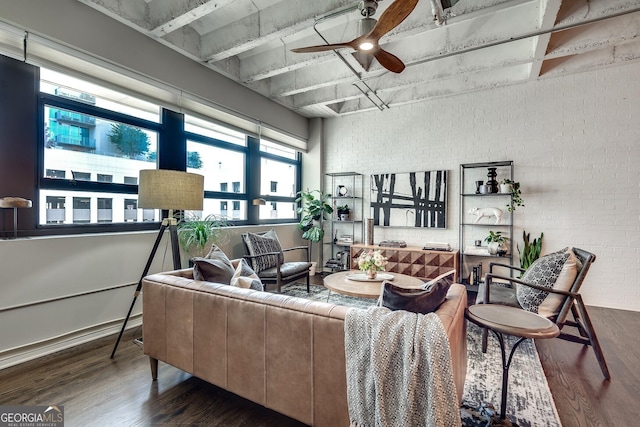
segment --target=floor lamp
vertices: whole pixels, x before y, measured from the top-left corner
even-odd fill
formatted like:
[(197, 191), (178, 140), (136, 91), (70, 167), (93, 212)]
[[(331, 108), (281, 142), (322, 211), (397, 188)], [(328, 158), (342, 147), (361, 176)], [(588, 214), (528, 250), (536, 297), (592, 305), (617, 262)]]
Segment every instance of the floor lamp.
[(110, 357), (114, 357), (119, 343), (121, 339), (142, 286), (142, 279), (147, 275), (161, 240), (167, 228), (169, 229), (173, 260), (173, 269), (181, 269), (181, 264), (177, 230), (177, 222), (173, 215), (174, 210), (203, 210), (204, 177), (201, 175), (171, 170), (141, 170), (139, 176), (138, 199), (138, 208), (169, 210), (169, 216), (162, 220), (161, 226), (153, 247), (136, 288), (132, 302), (117, 339)]

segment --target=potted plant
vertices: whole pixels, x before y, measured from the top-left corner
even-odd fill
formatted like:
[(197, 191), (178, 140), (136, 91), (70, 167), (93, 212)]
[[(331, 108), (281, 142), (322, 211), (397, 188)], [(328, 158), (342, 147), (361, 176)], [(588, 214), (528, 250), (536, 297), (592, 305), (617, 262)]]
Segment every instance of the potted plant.
[(311, 257), (312, 242), (317, 243), (322, 241), (324, 236), (323, 221), (330, 218), (330, 216), (333, 212), (333, 208), (328, 203), (331, 194), (325, 194), (318, 190), (308, 190), (297, 193), (296, 203), (301, 203), (296, 212), (301, 215), (298, 227), (303, 231), (302, 238), (309, 241), (309, 257)]
[(495, 232), (490, 230), (488, 236), (484, 239), (488, 244), (488, 250), (491, 255), (505, 256), (508, 251), (507, 243), (511, 240), (506, 236), (502, 236), (502, 232), (500, 231)]
[(525, 270), (529, 268), (529, 267), (535, 260), (539, 258), (541, 251), (543, 237), (543, 233), (541, 233), (540, 237), (535, 239), (531, 242), (529, 233), (526, 233), (523, 229), (523, 237), (524, 247), (521, 253), (520, 249), (518, 244), (517, 247), (520, 258), (520, 267)]
[(338, 219), (344, 221), (348, 221), (350, 218), (350, 209), (347, 203), (346, 205), (336, 207)]
[(180, 246), (189, 254), (190, 258), (199, 257), (203, 257), (210, 251), (212, 244), (220, 245), (224, 243), (228, 237), (225, 228), (228, 224), (227, 220), (223, 217), (211, 214), (202, 219), (196, 216), (182, 220), (178, 224), (178, 238)]
[(525, 206), (523, 200), (521, 196), (520, 183), (509, 179), (503, 179), (500, 184), (501, 193), (510, 193), (512, 197), (511, 202), (507, 205), (509, 213), (515, 211), (516, 206)]

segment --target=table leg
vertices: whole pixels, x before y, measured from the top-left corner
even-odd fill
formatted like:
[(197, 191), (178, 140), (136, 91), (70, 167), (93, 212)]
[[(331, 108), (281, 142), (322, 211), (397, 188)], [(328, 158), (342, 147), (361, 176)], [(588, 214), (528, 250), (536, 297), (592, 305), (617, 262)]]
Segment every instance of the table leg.
[(492, 330), (496, 336), (500, 345), (501, 351), (503, 370), (502, 385), (501, 396), (500, 419), (505, 421), (506, 417), (506, 409), (507, 391), (510, 365), (516, 349), (526, 338), (524, 337), (519, 338), (512, 347), (508, 359), (506, 356), (506, 352), (503, 334), (497, 332)]

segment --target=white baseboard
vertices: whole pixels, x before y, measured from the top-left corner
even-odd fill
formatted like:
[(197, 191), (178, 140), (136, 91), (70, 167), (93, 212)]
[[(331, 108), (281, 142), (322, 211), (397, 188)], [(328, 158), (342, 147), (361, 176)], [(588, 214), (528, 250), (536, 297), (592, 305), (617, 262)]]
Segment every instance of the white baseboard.
[[(6, 368), (69, 348), (101, 338), (110, 335), (119, 333), (122, 326), (122, 321), (96, 325), (53, 338), (0, 352), (0, 369)], [(142, 315), (138, 314), (131, 317), (127, 323), (127, 330), (138, 327), (142, 324)], [(106, 353), (105, 358), (111, 355)]]

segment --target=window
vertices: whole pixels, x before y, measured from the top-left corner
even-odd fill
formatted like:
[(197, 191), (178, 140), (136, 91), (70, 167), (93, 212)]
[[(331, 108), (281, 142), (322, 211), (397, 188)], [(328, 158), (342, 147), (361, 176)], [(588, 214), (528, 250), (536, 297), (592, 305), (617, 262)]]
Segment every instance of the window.
[(100, 223), (108, 223), (112, 222), (113, 215), (112, 206), (113, 199), (109, 198), (97, 198), (97, 221)]
[(91, 219), (91, 199), (87, 197), (73, 197), (73, 223), (90, 223)]
[(47, 169), (46, 168), (45, 177), (50, 178), (59, 178), (64, 179), (66, 176), (66, 171), (63, 170)]
[(266, 206), (261, 206), (259, 210), (259, 218), (263, 220), (292, 220), (296, 218), (295, 199), (299, 189), (299, 155), (296, 151), (267, 140), (260, 140), (259, 144), (260, 158), (260, 194), (270, 203)]
[(66, 198), (62, 196), (46, 196), (46, 213), (45, 220), (47, 224), (61, 224), (65, 222), (66, 212), (65, 210)]
[[(239, 224), (257, 224), (261, 222), (281, 222), (294, 220), (297, 214), (291, 209), (299, 186), (300, 168), (300, 154), (271, 141), (260, 141), (252, 135), (204, 119), (174, 112), (135, 97), (47, 70), (41, 72), (41, 90), (34, 118), (38, 118), (40, 153), (33, 162), (37, 165), (39, 209), (35, 234), (48, 234), (149, 229), (160, 220), (161, 210), (138, 208), (137, 195), (140, 170), (159, 167), (193, 172), (205, 176), (204, 208), (198, 215), (220, 214)], [(164, 134), (183, 135), (187, 144), (185, 149), (160, 136)], [(267, 199), (267, 205), (257, 206), (250, 202), (258, 197)]]
[(130, 221), (135, 222), (137, 221), (138, 208), (137, 210), (137, 199), (124, 199), (124, 222)]
[(72, 175), (74, 180), (85, 181), (90, 181), (91, 179), (91, 173), (85, 172), (77, 172), (72, 170)]

